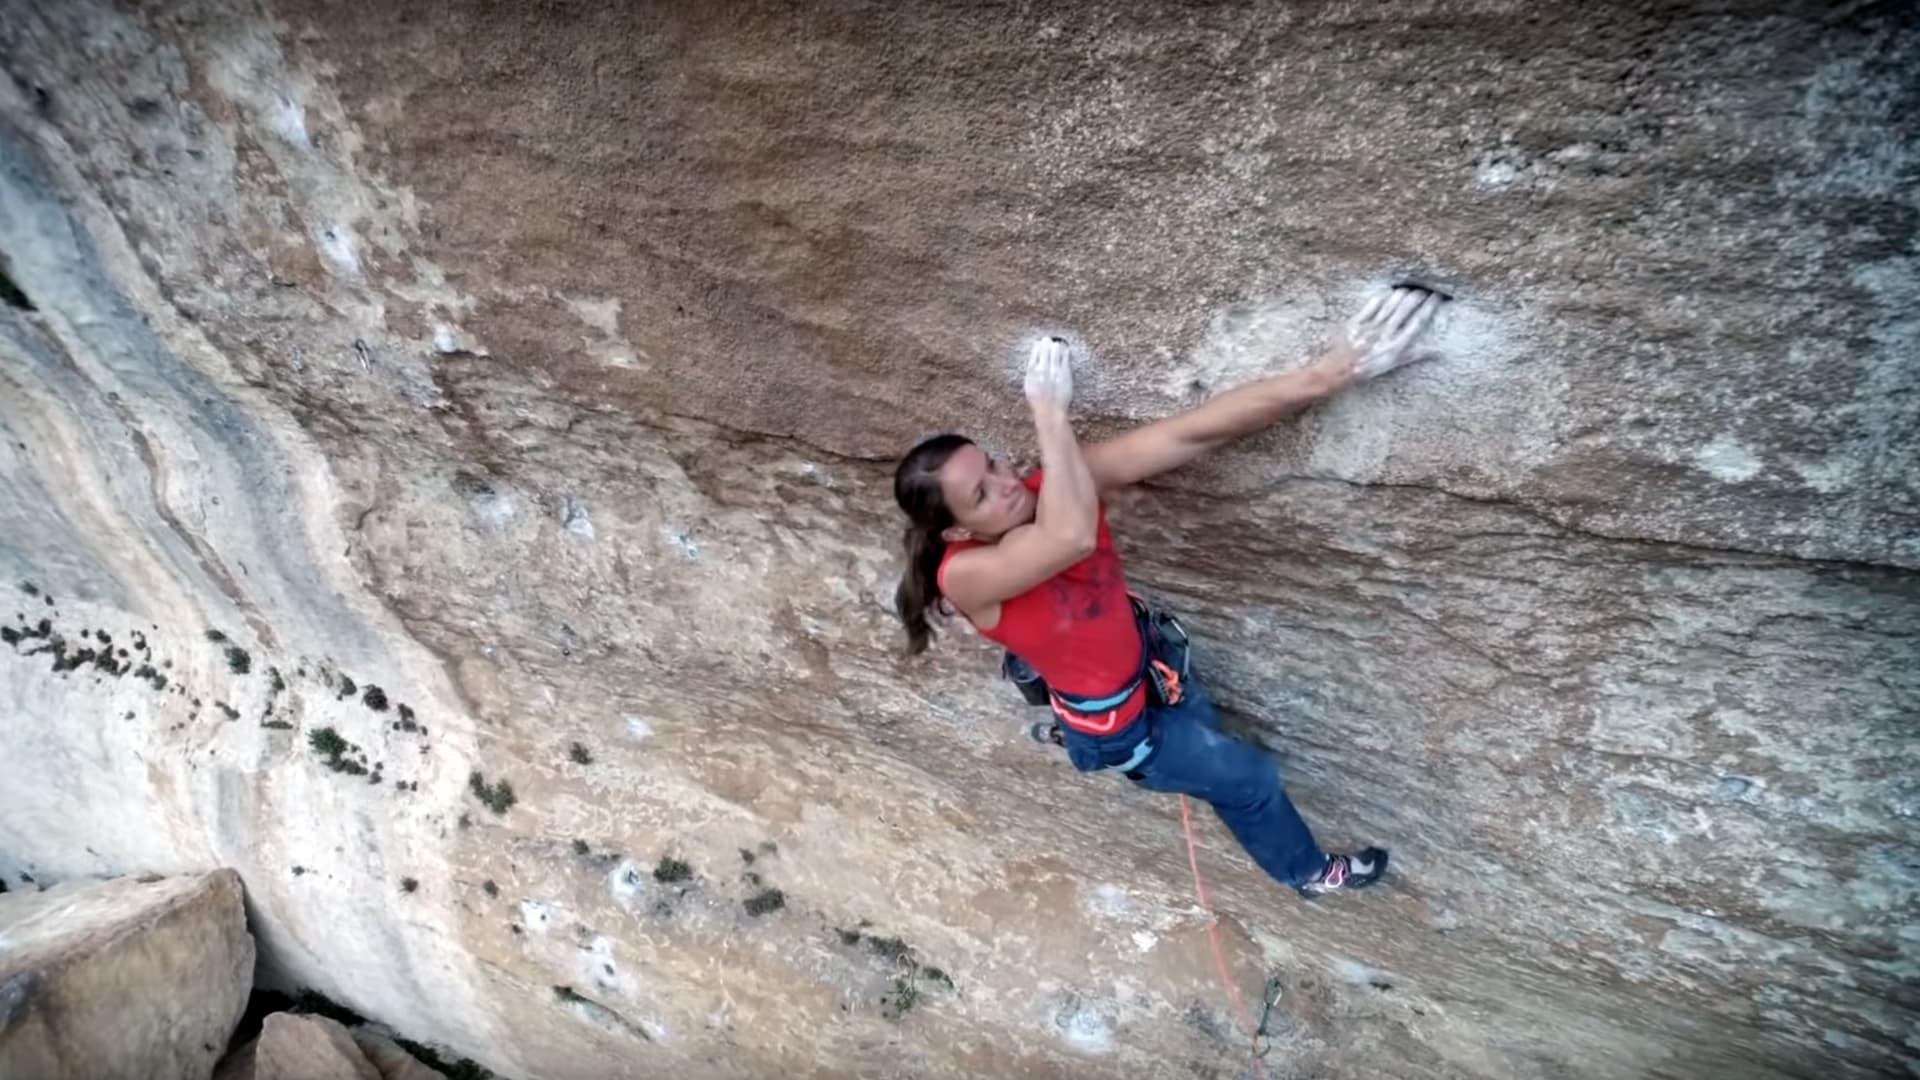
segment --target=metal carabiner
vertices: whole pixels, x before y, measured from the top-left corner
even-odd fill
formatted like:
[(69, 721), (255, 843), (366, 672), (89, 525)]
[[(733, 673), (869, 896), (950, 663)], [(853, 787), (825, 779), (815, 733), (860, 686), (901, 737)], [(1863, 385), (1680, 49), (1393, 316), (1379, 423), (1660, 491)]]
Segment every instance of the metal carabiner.
[(1254, 1036), (1256, 1059), (1263, 1059), (1270, 1051), (1272, 1047), (1268, 1026), (1273, 1009), (1279, 1002), (1283, 994), (1283, 986), (1280, 979), (1277, 975), (1268, 979), (1263, 990), (1263, 1010)]

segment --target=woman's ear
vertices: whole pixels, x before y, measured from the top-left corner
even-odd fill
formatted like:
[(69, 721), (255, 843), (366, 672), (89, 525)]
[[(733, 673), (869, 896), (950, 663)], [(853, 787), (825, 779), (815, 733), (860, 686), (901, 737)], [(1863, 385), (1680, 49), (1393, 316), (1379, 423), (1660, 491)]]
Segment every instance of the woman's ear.
[(945, 542), (950, 543), (973, 540), (973, 534), (965, 528), (955, 525), (942, 530), (941, 537)]

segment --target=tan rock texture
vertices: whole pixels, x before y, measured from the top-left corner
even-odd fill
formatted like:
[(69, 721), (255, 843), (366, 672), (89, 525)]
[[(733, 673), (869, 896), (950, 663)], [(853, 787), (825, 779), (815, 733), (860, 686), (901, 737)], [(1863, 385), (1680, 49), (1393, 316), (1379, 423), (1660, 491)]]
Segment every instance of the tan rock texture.
[(1012, 365), (1041, 329), (1083, 339), (1081, 431), (1094, 438), (1301, 361), (1369, 287), (1415, 275), (1457, 296), (1431, 359), (1113, 502), (1133, 582), (1187, 614), (1228, 722), (1270, 747), (1325, 842), (1388, 844), (1397, 870), (1386, 889), (1310, 907), (1263, 879), (1203, 810), (1195, 824), (1231, 980), (1250, 1004), (1278, 977), (1270, 1074), (1333, 1077), (1870, 1077), (1911, 1070), (1919, 1050), (1920, 370), (1914, 365), (1920, 33), (1901, 5), (1735, 4), (535, 4), (0, 2), (0, 588), (0, 872), (8, 881), (230, 864), (244, 876), (267, 985), (308, 988), (511, 1077), (1246, 1076), (1251, 1047), (1213, 964), (1173, 801), (1072, 770), (1019, 732), (1028, 715), (966, 633), (905, 664), (886, 608), (899, 567), (889, 462), (918, 434), (958, 427), (1018, 455), (1029, 446)]
[(362, 1052), (357, 1042), (343, 1025), (324, 1017), (283, 1012), (269, 1015), (264, 1022), (261, 1035), (253, 1045), (252, 1080), (383, 1080), (383, 1073)]
[(350, 1031), (353, 1040), (365, 1057), (379, 1072), (383, 1080), (443, 1080), (444, 1074), (424, 1064), (393, 1040), (364, 1028), (355, 1028)]
[(0, 1076), (25, 1080), (160, 1080), (207, 1077), (223, 1052), (251, 991), (256, 950), (246, 928), (240, 877), (230, 870), (189, 877), (66, 882), (42, 891), (12, 891), (0, 896)]

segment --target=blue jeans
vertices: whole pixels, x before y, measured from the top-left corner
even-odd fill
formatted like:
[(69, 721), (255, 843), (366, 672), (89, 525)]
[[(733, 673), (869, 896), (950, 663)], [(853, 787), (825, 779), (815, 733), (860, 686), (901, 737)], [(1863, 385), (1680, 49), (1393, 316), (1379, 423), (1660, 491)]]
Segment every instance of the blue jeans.
[(1151, 739), (1152, 750), (1127, 776), (1145, 789), (1190, 795), (1209, 803), (1255, 863), (1276, 880), (1292, 888), (1303, 885), (1321, 872), (1327, 859), (1282, 787), (1276, 764), (1263, 750), (1220, 733), (1220, 718), (1199, 679), (1191, 671), (1183, 681), (1185, 696), (1177, 707), (1150, 707), (1139, 720), (1111, 736), (1089, 736), (1063, 726), (1063, 734), (1072, 764), (1084, 771), (1117, 767), (1131, 760), (1143, 739)]

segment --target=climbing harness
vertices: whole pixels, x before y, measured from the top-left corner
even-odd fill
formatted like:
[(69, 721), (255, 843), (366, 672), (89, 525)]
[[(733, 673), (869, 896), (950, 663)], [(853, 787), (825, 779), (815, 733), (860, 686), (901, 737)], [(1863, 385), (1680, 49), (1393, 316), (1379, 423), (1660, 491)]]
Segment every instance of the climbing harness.
[(1188, 674), (1190, 640), (1184, 626), (1172, 614), (1155, 610), (1137, 595), (1129, 594), (1141, 640), (1141, 660), (1134, 676), (1116, 693), (1095, 697), (1070, 695), (1050, 688), (1034, 668), (1009, 650), (1003, 654), (1002, 676), (1012, 682), (1031, 706), (1049, 705), (1062, 723), (1084, 734), (1099, 736), (1111, 734), (1120, 728), (1118, 712), (1146, 683), (1154, 703), (1164, 706), (1177, 705), (1185, 696), (1183, 681)]

